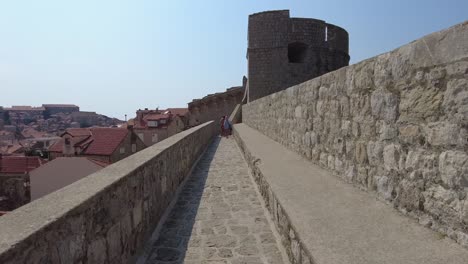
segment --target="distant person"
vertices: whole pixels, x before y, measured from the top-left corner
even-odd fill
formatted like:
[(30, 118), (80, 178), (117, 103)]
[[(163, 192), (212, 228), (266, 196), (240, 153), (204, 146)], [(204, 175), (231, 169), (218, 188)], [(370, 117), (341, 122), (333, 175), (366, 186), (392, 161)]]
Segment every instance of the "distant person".
[(230, 122), (229, 123), (229, 118), (226, 116), (224, 116), (224, 120), (223, 127), (225, 135), (228, 138), (232, 133), (232, 126)]
[(224, 137), (225, 135), (224, 125), (226, 116), (222, 116), (220, 120), (220, 126), (221, 132), (220, 130), (221, 137)]

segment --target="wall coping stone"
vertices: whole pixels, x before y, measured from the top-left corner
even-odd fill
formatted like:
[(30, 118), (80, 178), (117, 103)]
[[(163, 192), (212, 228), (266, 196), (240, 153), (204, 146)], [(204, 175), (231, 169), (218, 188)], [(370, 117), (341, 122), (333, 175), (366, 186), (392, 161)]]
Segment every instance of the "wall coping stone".
[[(128, 157), (61, 189), (32, 202), (0, 217), (0, 256), (15, 248), (20, 243), (31, 239), (35, 240), (34, 236), (41, 231), (60, 221), (68, 216), (76, 214), (74, 211), (79, 208), (86, 205), (89, 201), (98, 197), (140, 168), (157, 156), (160, 155), (175, 145), (180, 141), (195, 133), (205, 130), (214, 128), (213, 120), (174, 135), (152, 146), (134, 154)], [(210, 132), (213, 136), (215, 132)]]
[(235, 124), (234, 135), (244, 155), (276, 226), (292, 263), (347, 263), (351, 264), (380, 263), (465, 263), (468, 258), (468, 251), (450, 239), (420, 225), (415, 221), (402, 215), (367, 193), (357, 189), (333, 176), (331, 172), (322, 169), (252, 128), (244, 124)]

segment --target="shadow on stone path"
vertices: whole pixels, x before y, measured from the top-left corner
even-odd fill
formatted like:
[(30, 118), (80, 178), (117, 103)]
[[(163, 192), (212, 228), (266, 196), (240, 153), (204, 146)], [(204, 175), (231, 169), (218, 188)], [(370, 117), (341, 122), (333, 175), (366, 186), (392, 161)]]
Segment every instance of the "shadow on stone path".
[(208, 148), (184, 186), (174, 207), (163, 226), (156, 242), (146, 247), (146, 264), (161, 263), (230, 263), (234, 264), (247, 263), (284, 263), (275, 237), (266, 216), (253, 182), (249, 176), (247, 166), (233, 138), (225, 139), (217, 138)]

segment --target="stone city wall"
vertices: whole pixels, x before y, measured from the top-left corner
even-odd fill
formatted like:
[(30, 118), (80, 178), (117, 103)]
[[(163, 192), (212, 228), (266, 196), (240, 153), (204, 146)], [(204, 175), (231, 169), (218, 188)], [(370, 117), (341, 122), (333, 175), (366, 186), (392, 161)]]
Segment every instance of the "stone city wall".
[(434, 33), (390, 52), (338, 70), (260, 99), (243, 106), (242, 113), (243, 122), (302, 155), (313, 162), (336, 173), (339, 177), (368, 191), (375, 191), (378, 195), (403, 213), (418, 219), (421, 224), (447, 235), (468, 248), (468, 21), (448, 29)]
[(348, 46), (349, 40), (347, 31), (342, 28), (317, 19), (291, 17), (288, 9), (256, 13), (249, 16), (248, 31), (248, 48), (247, 52), (248, 64), (249, 100), (253, 101), (264, 96), (271, 94), (345, 66), (349, 64)]
[(189, 112), (189, 126), (191, 127), (206, 122), (213, 120), (218, 123), (223, 115), (229, 116), (233, 111), (236, 106), (240, 103), (244, 95), (244, 87), (240, 86), (227, 89), (226, 92), (213, 94), (206, 96), (201, 99), (196, 99), (188, 104)]
[(0, 224), (2, 231), (0, 238), (0, 263), (8, 264), (17, 263), (126, 263), (135, 261), (136, 255), (155, 228), (164, 212), (173, 199), (178, 188), (217, 131), (214, 121), (197, 127), (184, 131), (97, 172), (56, 192), (50, 194), (1, 217)]

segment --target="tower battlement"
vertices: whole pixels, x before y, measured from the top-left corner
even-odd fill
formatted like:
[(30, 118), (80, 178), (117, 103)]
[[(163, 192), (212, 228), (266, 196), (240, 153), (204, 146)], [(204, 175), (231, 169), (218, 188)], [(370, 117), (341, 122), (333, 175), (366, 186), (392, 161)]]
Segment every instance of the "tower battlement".
[(249, 16), (248, 35), (248, 48), (247, 52), (249, 85), (249, 100), (254, 100), (321, 75), (348, 65), (349, 61), (348, 47), (349, 43), (347, 31), (342, 28), (319, 19), (303, 18), (291, 18), (288, 10), (279, 10), (256, 13)]

